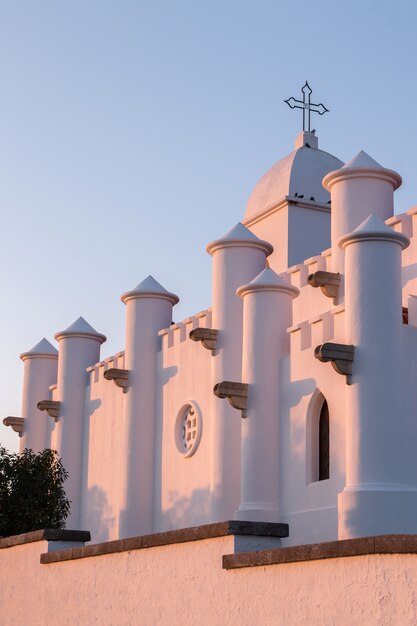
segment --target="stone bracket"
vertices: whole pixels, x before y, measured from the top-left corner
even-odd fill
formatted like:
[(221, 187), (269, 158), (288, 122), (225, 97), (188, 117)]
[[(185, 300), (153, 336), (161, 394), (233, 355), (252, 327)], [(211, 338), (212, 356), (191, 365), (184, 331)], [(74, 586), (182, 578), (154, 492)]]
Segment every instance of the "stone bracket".
[(19, 417), (9, 416), (3, 419), (3, 424), (6, 426), (10, 426), (15, 433), (16, 431), (19, 435), (19, 437), (22, 437), (24, 428), (24, 424), (25, 418)]
[(201, 341), (202, 345), (207, 349), (213, 351), (215, 350), (219, 332), (218, 330), (207, 328), (200, 328), (200, 327), (190, 331), (189, 336), (190, 339), (197, 342)]
[(337, 298), (340, 285), (341, 281), (341, 273), (336, 273), (324, 271), (317, 271), (309, 275), (307, 281), (309, 285), (315, 288), (320, 287), (321, 291), (326, 297), (333, 298)]
[(60, 405), (61, 404), (59, 401), (47, 400), (42, 400), (37, 403), (37, 408), (42, 411), (46, 411), (49, 416), (54, 418), (55, 422), (59, 421), (58, 420)]
[(354, 353), (355, 347), (352, 345), (340, 344), (327, 342), (316, 347), (314, 352), (315, 358), (322, 362), (331, 362), (333, 367), (336, 372), (347, 377), (347, 384), (351, 384), (352, 366), (354, 358)]
[(121, 388), (125, 390), (128, 386), (129, 370), (123, 369), (114, 368), (110, 368), (104, 372), (104, 378), (107, 380), (112, 380), (116, 386)]
[(227, 398), (232, 407), (241, 411), (242, 415), (242, 418), (246, 418), (246, 414), (248, 391), (248, 384), (226, 381), (215, 384), (213, 391), (214, 395), (222, 399)]

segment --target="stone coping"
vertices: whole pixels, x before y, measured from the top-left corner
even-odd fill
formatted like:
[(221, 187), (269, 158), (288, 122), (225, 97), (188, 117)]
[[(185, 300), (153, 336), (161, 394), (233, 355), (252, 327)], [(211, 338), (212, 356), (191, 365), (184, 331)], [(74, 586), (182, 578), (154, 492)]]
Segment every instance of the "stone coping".
[(369, 555), (376, 554), (417, 554), (417, 535), (395, 534), (351, 539), (281, 548), (274, 548), (251, 552), (223, 555), (223, 568), (228, 570), (241, 568), (283, 564), (327, 559)]
[(41, 541), (63, 541), (86, 542), (91, 540), (91, 536), (89, 531), (58, 529), (43, 529), (26, 533), (0, 538), (0, 549), (9, 548), (18, 545)]
[(39, 562), (46, 564), (122, 552), (201, 540), (226, 536), (242, 535), (283, 538), (288, 536), (288, 524), (253, 522), (234, 520), (203, 525), (153, 534), (122, 539), (80, 547), (66, 549), (42, 554)]

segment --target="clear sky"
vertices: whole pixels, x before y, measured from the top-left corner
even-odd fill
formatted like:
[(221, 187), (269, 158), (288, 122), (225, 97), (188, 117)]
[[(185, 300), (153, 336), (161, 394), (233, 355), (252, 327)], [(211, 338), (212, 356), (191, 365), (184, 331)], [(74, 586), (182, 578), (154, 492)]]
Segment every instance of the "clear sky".
[[(270, 165), (292, 150), (294, 138), (301, 129), (301, 111), (291, 111), (282, 100), (299, 94), (306, 77), (313, 89), (312, 100), (325, 103), (331, 113), (313, 119), (321, 147), (346, 161), (361, 149), (402, 175), (405, 183), (396, 196), (396, 213), (417, 205), (417, 82), (417, 3), (413, 0), (314, 0), (209, 0), (0, 0), (0, 264), (1, 308), (0, 417), (20, 415), (23, 365), (18, 357), (45, 336), (50, 339), (81, 315), (108, 338), (102, 353), (104, 357), (124, 348), (124, 307), (119, 296), (150, 274), (182, 299), (175, 310), (175, 321), (210, 306), (211, 259), (205, 251), (205, 244), (221, 235), (242, 218), (251, 188)], [(18, 436), (0, 425), (0, 443), (17, 450)]]

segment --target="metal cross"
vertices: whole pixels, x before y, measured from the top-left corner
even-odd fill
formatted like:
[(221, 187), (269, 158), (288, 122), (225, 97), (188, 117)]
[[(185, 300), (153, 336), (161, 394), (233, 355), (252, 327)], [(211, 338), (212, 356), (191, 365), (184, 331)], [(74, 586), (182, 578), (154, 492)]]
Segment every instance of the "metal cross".
[(311, 103), (310, 98), (312, 91), (306, 79), (305, 85), (301, 89), (303, 96), (303, 100), (298, 100), (293, 97), (283, 101), (288, 104), (291, 109), (298, 108), (303, 110), (303, 131), (311, 132), (310, 121), (311, 112), (316, 112), (320, 115), (330, 111), (321, 103), (317, 104)]

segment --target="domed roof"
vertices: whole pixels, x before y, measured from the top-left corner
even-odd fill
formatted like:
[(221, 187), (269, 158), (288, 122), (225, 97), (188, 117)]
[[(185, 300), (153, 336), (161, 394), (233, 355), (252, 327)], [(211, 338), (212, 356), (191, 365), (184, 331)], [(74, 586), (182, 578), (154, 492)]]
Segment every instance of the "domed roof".
[(330, 199), (330, 193), (322, 187), (322, 178), (331, 171), (340, 169), (343, 165), (342, 161), (327, 152), (318, 149), (318, 139), (313, 133), (302, 132), (297, 138), (295, 144), (295, 150), (280, 160), (267, 171), (257, 183), (248, 201), (244, 219), (245, 221), (266, 210), (275, 207), (285, 196), (296, 197), (303, 196), (305, 200), (314, 199), (317, 203), (326, 204)]

